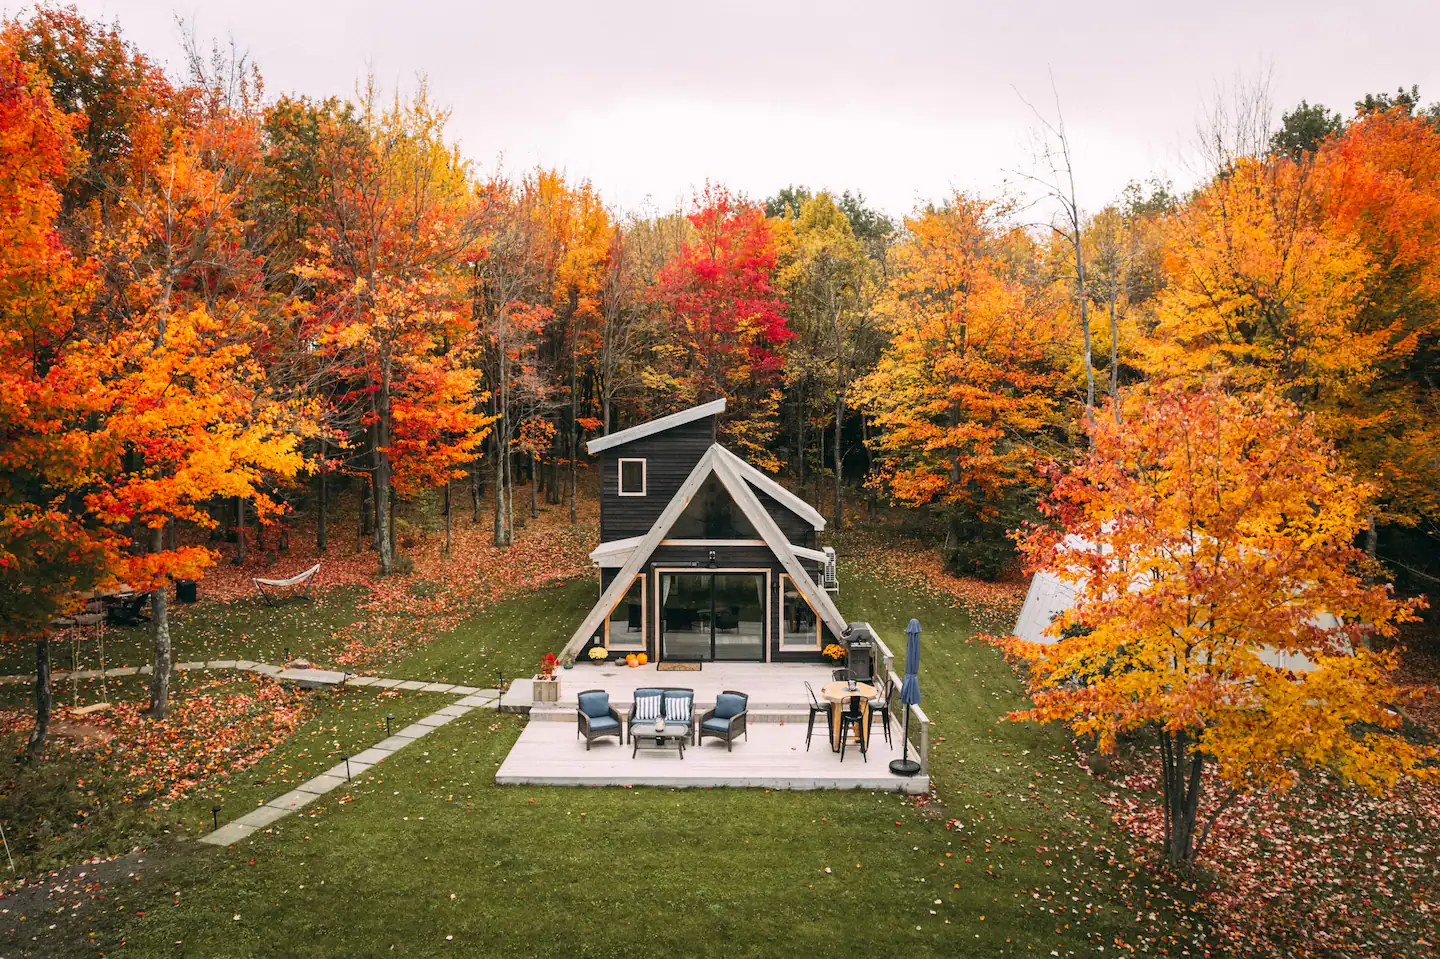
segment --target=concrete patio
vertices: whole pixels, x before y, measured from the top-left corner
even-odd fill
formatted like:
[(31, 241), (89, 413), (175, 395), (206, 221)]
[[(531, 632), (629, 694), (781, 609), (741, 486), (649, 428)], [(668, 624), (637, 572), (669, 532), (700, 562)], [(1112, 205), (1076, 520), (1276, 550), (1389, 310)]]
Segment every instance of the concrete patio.
[[(888, 762), (901, 756), (903, 722), (891, 717), (892, 745), (887, 745), (877, 716), (867, 758), (852, 743), (843, 761), (830, 747), (823, 718), (819, 718), (810, 750), (806, 752), (805, 739), (810, 700), (804, 685), (807, 680), (817, 693), (831, 681), (832, 667), (814, 664), (706, 663), (700, 671), (659, 671), (654, 665), (632, 668), (619, 664), (596, 665), (586, 663), (560, 673), (559, 703), (533, 705), (529, 722), (495, 776), (498, 784), (695, 788), (727, 787), (799, 790), (830, 789), (872, 789), (921, 794), (929, 791), (928, 774), (905, 778), (889, 773)], [(590, 689), (605, 689), (621, 717), (628, 716), (636, 687), (681, 687), (695, 690), (695, 716), (712, 707), (718, 692), (731, 689), (748, 694), (748, 741), (742, 739), (728, 752), (724, 743), (708, 738), (702, 746), (687, 745), (683, 760), (677, 749), (644, 749), (632, 758), (632, 745), (611, 738), (594, 742), (588, 752), (577, 734), (575, 715), (578, 693)], [(922, 740), (917, 729), (912, 729), (912, 758)]]

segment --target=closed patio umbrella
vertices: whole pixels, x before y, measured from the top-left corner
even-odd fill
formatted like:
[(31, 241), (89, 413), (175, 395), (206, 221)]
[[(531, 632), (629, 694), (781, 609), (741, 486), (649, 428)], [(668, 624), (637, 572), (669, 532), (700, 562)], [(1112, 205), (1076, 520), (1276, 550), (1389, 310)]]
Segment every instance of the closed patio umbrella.
[(921, 626), (917, 619), (912, 618), (906, 629), (907, 639), (905, 672), (899, 695), (900, 700), (905, 708), (905, 729), (903, 754), (901, 759), (892, 761), (889, 765), (891, 772), (898, 775), (913, 776), (919, 773), (921, 766), (919, 762), (908, 758), (909, 730), (911, 707), (921, 702), (921, 694), (918, 679), (918, 671), (920, 656), (920, 641)]

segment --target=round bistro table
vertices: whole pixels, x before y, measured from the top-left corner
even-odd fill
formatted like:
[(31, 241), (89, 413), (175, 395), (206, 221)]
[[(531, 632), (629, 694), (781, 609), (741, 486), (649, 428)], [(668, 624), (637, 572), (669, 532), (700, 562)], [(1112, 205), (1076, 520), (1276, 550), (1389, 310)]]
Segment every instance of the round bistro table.
[(875, 687), (866, 683), (857, 683), (853, 691), (845, 681), (838, 681), (822, 686), (821, 697), (831, 704), (831, 745), (834, 752), (840, 752), (840, 719), (846, 699), (857, 696), (862, 698), (861, 710), (862, 714), (861, 725), (854, 732), (852, 742), (863, 742), (864, 748), (868, 751), (869, 718), (870, 702), (877, 694)]

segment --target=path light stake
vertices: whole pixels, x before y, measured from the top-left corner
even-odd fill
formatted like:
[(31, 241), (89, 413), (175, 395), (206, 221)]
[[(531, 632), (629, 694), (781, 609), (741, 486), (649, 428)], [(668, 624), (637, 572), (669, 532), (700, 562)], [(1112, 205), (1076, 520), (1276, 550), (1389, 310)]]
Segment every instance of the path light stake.
[(291, 659), (291, 652), (288, 646), (284, 648), (284, 661), (287, 665)]
[(503, 699), (504, 684), (502, 671), (497, 668), (497, 694), (496, 711), (499, 712), (500, 703)]
[(221, 805), (217, 804), (212, 806), (212, 827), (214, 830), (218, 830), (218, 812), (222, 809)]
[(350, 760), (348, 756), (345, 756), (344, 758), (346, 769), (346, 774), (347, 782), (351, 782), (351, 777)]
[(391, 723), (394, 718), (393, 714), (388, 714), (385, 718), (386, 726), (387, 737), (391, 736)]

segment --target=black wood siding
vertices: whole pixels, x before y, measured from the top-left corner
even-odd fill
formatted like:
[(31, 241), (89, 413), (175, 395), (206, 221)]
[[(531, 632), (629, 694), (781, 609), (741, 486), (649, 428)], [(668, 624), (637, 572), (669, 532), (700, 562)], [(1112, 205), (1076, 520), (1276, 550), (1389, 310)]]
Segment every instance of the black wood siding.
[[(649, 531), (714, 440), (715, 417), (707, 417), (602, 452), (600, 456), (601, 478), (601, 541), (606, 542), (645, 534)], [(642, 458), (646, 460), (646, 496), (618, 496), (618, 461), (622, 458)]]
[(799, 516), (764, 491), (751, 486), (760, 502), (790, 542), (795, 545), (815, 549), (816, 533), (809, 521)]

